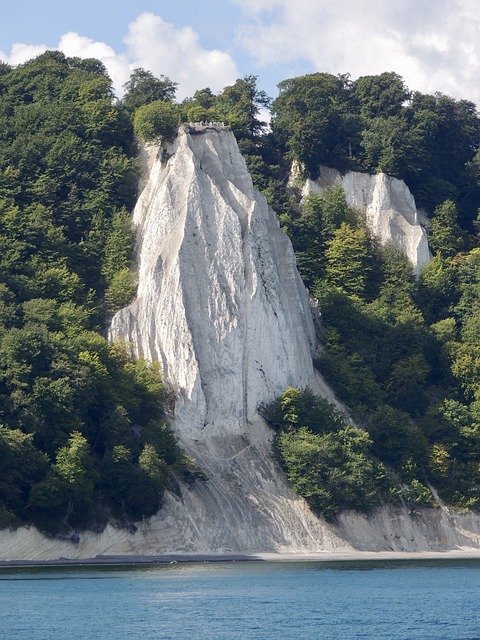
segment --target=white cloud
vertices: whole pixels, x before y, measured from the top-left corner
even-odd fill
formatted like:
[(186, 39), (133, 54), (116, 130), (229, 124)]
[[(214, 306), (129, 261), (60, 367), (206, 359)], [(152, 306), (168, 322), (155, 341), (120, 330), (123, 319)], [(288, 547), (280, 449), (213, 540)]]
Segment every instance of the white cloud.
[(11, 65), (16, 65), (21, 64), (32, 58), (33, 58), (45, 52), (48, 48), (46, 45), (32, 45), (20, 43), (16, 43), (12, 45), (9, 55), (1, 51), (0, 52), (0, 60)]
[(199, 45), (197, 33), (190, 27), (177, 28), (152, 13), (142, 13), (129, 27), (129, 31), (125, 41), (128, 47), (128, 57), (134, 65), (149, 69), (157, 76), (163, 74), (180, 84), (176, 95), (180, 98), (192, 95), (196, 89), (209, 86), (213, 91), (219, 91), (227, 85), (232, 84), (239, 75), (235, 62), (229, 54), (219, 50), (206, 50)]
[(123, 92), (123, 85), (128, 79), (132, 70), (138, 67), (143, 67), (158, 76), (163, 74), (179, 84), (177, 95), (178, 100), (193, 95), (196, 89), (204, 88), (208, 86), (215, 92), (234, 82), (240, 76), (237, 67), (232, 57), (227, 53), (216, 49), (210, 50), (201, 47), (197, 33), (190, 26), (178, 29), (152, 13), (142, 13), (129, 26), (125, 42), (127, 46), (127, 52), (118, 53), (106, 43), (97, 41), (74, 32), (70, 32), (62, 35), (57, 46), (18, 44), (13, 45), (9, 54), (0, 51), (0, 60), (13, 65), (21, 64), (51, 48), (58, 49), (68, 56), (86, 58), (97, 58), (104, 63), (112, 80), (117, 95), (121, 96)]
[(480, 87), (478, 83), (478, 66), (480, 58), (480, 3), (476, 0), (379, 0), (298, 0), (294, 3), (289, 0), (235, 0), (244, 10), (245, 22), (238, 30), (239, 43), (247, 49), (259, 66), (298, 61), (306, 63), (320, 71), (335, 73), (351, 72), (353, 78), (385, 71), (395, 71), (402, 75), (410, 88), (426, 92), (441, 91), (459, 98), (471, 99), (480, 105)]

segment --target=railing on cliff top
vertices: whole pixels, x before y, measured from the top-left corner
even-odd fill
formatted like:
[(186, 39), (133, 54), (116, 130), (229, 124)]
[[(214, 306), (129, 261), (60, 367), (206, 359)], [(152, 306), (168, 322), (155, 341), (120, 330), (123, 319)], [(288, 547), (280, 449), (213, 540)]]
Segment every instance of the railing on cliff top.
[(199, 134), (204, 133), (209, 130), (230, 130), (230, 127), (222, 122), (218, 121), (201, 121), (199, 122), (193, 122), (185, 123), (182, 125), (185, 132), (192, 134)]

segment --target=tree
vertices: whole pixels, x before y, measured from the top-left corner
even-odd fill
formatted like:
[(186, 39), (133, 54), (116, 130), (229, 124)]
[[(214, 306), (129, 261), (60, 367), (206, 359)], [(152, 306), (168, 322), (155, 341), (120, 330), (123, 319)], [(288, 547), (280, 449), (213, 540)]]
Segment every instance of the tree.
[(207, 87), (207, 88), (195, 91), (193, 98), (186, 98), (181, 105), (181, 109), (183, 120), (188, 122), (211, 121), (221, 120), (223, 116), (220, 115), (216, 108), (217, 97), (212, 93), (211, 89)]
[(409, 415), (388, 405), (382, 405), (372, 414), (367, 427), (373, 441), (372, 452), (384, 462), (401, 471), (410, 458), (416, 460), (419, 468), (424, 468), (427, 463), (427, 443), (425, 437), (411, 419)]
[(98, 480), (98, 475), (94, 469), (89, 446), (85, 437), (80, 432), (72, 432), (67, 445), (59, 449), (56, 456), (56, 461), (53, 466), (53, 474), (58, 480), (63, 494), (68, 500), (66, 513), (63, 518), (64, 524), (68, 524), (71, 517), (78, 524), (84, 524), (89, 514), (95, 485)]
[(292, 217), (284, 214), (279, 217), (282, 227), (288, 234), (294, 247), (299, 271), (307, 287), (313, 288), (316, 280), (324, 275), (326, 259), (325, 251), (327, 243), (335, 233), (336, 229), (344, 222), (355, 225), (357, 221), (357, 217), (355, 213), (347, 204), (344, 191), (340, 185), (325, 188), (321, 194), (311, 193), (302, 200), (301, 205), (302, 215), (298, 217)]
[[(24, 433), (17, 429), (10, 429), (0, 424), (0, 458), (2, 462), (0, 466), (0, 507), (8, 510), (13, 520), (15, 513), (24, 515), (28, 499), (29, 492), (33, 483), (39, 480), (46, 472), (48, 462), (47, 457), (36, 449), (33, 443), (33, 435)], [(9, 523), (3, 522), (3, 526)]]
[(216, 98), (215, 96), (209, 87), (197, 90), (196, 90), (193, 96), (193, 99), (197, 104), (205, 109), (209, 109), (215, 106)]
[(349, 101), (351, 90), (351, 84), (347, 76), (335, 76), (325, 73), (316, 73), (279, 82), (279, 95), (272, 104), (272, 127), (275, 138), (287, 149), (291, 158), (300, 162), (312, 178), (317, 178), (321, 164), (343, 169), (348, 165), (348, 159), (356, 143), (359, 120), (349, 109)]
[(154, 489), (160, 498), (163, 489), (168, 477), (168, 467), (158, 454), (155, 448), (152, 444), (146, 443), (139, 457), (139, 468), (143, 470), (146, 475), (149, 479)]
[(344, 418), (327, 400), (317, 396), (309, 389), (300, 390), (289, 386), (273, 403), (264, 408), (263, 415), (270, 425), (279, 430), (295, 430), (302, 426), (306, 426), (315, 433), (323, 433), (340, 429), (346, 425)]
[[(416, 141), (417, 150), (415, 165), (405, 178), (420, 205), (432, 210), (445, 199), (460, 196), (461, 209), (460, 214), (462, 219), (471, 222), (477, 214), (477, 208), (471, 208), (476, 202), (470, 189), (465, 190), (465, 165), (473, 160), (480, 145), (480, 122), (475, 105), (467, 100), (457, 100), (439, 93), (432, 95), (426, 95), (415, 92), (412, 97), (409, 112), (411, 130)], [(439, 184), (442, 190), (441, 197), (438, 198)], [(435, 190), (432, 185), (437, 185)]]
[(372, 258), (371, 243), (367, 233), (362, 227), (354, 227), (344, 221), (334, 234), (332, 238), (327, 244), (325, 255), (327, 261), (326, 266), (326, 273), (330, 282), (347, 293), (361, 297), (365, 296), (369, 276), (372, 269)]
[(314, 511), (322, 513), (330, 521), (343, 510), (367, 511), (381, 500), (383, 487), (379, 479), (382, 475), (382, 465), (375, 463), (369, 455), (371, 440), (366, 432), (352, 427), (347, 427), (337, 432), (332, 432), (321, 435), (312, 433), (305, 427), (301, 427), (295, 432), (284, 431), (278, 436), (277, 447), (288, 478), (298, 493), (305, 498)]
[(419, 285), (420, 289), (420, 297), (423, 310), (428, 320), (433, 323), (450, 315), (451, 311), (450, 307), (455, 305), (461, 295), (458, 289), (458, 265), (448, 258), (443, 258), (438, 253), (429, 264), (425, 266), (422, 272)]
[(362, 131), (361, 144), (363, 150), (360, 155), (366, 169), (372, 172), (383, 172), (403, 179), (412, 161), (412, 155), (415, 150), (415, 145), (407, 122), (403, 115), (396, 115), (387, 117), (379, 117), (369, 120)]
[(116, 273), (121, 269), (128, 268), (131, 264), (134, 242), (134, 232), (130, 215), (125, 209), (114, 212), (111, 222), (111, 229), (106, 239), (104, 249), (105, 256), (103, 262), (102, 270), (107, 279), (111, 281)]
[(134, 131), (141, 140), (145, 142), (157, 142), (161, 139), (168, 141), (172, 141), (177, 131), (178, 125), (178, 111), (176, 107), (168, 102), (159, 100), (139, 107), (135, 113), (134, 120)]
[(427, 378), (430, 371), (430, 367), (421, 353), (415, 353), (394, 363), (390, 377), (386, 384), (386, 388), (389, 393), (391, 404), (402, 411), (407, 411), (409, 414), (417, 417), (423, 413), (428, 403), (425, 392)]
[(122, 268), (112, 276), (109, 286), (105, 292), (105, 299), (108, 315), (113, 316), (117, 311), (126, 306), (131, 302), (135, 295), (137, 287), (137, 277), (135, 272), (128, 268)]
[(362, 76), (353, 82), (353, 99), (358, 102), (361, 117), (366, 121), (379, 117), (386, 118), (399, 115), (402, 111), (406, 102), (410, 99), (411, 93), (406, 86), (401, 76), (393, 72), (385, 72), (375, 76)]
[(458, 211), (456, 205), (452, 200), (446, 200), (443, 204), (439, 205), (435, 210), (434, 216), (431, 222), (429, 238), (429, 244), (436, 254), (443, 258), (451, 257), (460, 249), (463, 243), (462, 232), (457, 222)]
[(263, 90), (258, 89), (257, 84), (258, 76), (246, 76), (242, 79), (237, 79), (234, 85), (225, 87), (223, 91), (215, 100), (215, 108), (226, 123), (230, 125), (234, 133), (238, 140), (242, 140), (243, 138), (254, 139), (261, 134), (267, 124), (259, 118), (261, 108), (267, 108), (271, 105), (271, 100)]
[(173, 82), (167, 77), (161, 74), (160, 78), (155, 77), (151, 71), (140, 68), (136, 68), (132, 73), (129, 80), (124, 84), (125, 93), (121, 103), (133, 112), (140, 107), (158, 101), (167, 102), (172, 103), (175, 97), (176, 90), (178, 83)]

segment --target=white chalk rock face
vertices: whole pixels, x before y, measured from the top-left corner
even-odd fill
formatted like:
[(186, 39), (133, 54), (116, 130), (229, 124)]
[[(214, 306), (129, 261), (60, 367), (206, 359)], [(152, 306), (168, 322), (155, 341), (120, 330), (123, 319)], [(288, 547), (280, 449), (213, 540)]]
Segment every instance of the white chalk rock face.
[(198, 135), (180, 134), (170, 159), (165, 165), (158, 159), (152, 169), (149, 182), (140, 197), (134, 213), (134, 222), (139, 231), (138, 268), (139, 287), (136, 302), (116, 315), (112, 322), (111, 336), (126, 339), (132, 344), (136, 355), (160, 361), (166, 378), (180, 393), (175, 413), (176, 428), (183, 438), (241, 433), (256, 415), (259, 404), (271, 400), (289, 385), (310, 386), (313, 380), (312, 356), (315, 346), (315, 337), (308, 296), (296, 269), (294, 254), (289, 240), (280, 230), (276, 218), (263, 197), (256, 192), (232, 133), (228, 131), (209, 131)]
[(160, 361), (166, 380), (177, 392), (173, 426), (181, 444), (207, 473), (208, 483), (197, 482), (195, 491), (188, 492), (179, 500), (169, 500), (159, 516), (169, 525), (164, 542), (184, 549), (274, 549), (284, 546), (298, 548), (321, 548), (328, 531), (286, 484), (272, 456), (271, 434), (257, 413), (260, 405), (271, 401), (289, 386), (318, 388), (312, 364), (315, 336), (308, 294), (298, 274), (290, 240), (281, 232), (275, 214), (254, 187), (232, 132), (225, 129), (188, 133), (182, 129), (166, 163), (157, 158), (133, 214), (138, 233), (138, 295), (133, 304), (117, 313), (112, 322), (110, 336), (130, 342), (136, 355)]
[(373, 175), (356, 172), (348, 172), (343, 176), (336, 170), (321, 166), (319, 178), (314, 181), (307, 179), (302, 194), (321, 193), (325, 187), (340, 184), (343, 188), (348, 204), (365, 215), (367, 226), (382, 244), (391, 244), (405, 253), (413, 265), (415, 273), (419, 274), (421, 270), (431, 259), (426, 233), (421, 223), (425, 222), (417, 210), (413, 196), (404, 182), (383, 173)]

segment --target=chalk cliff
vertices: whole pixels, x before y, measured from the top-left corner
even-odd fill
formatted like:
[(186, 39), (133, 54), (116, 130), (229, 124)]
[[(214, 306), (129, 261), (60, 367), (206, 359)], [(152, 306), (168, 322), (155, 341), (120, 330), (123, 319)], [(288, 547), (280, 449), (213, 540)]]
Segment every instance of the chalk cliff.
[(303, 187), (303, 196), (312, 193), (321, 193), (325, 187), (340, 184), (344, 191), (348, 204), (365, 215), (366, 225), (382, 244), (392, 244), (406, 254), (414, 267), (414, 271), (418, 274), (431, 258), (426, 233), (423, 225), (427, 221), (417, 210), (413, 196), (404, 182), (383, 173), (373, 175), (351, 171), (342, 176), (337, 170), (321, 166), (319, 178), (315, 181), (307, 179)]
[[(174, 144), (160, 150), (151, 148), (145, 184), (133, 216), (138, 235), (138, 295), (133, 303), (113, 317), (110, 337), (128, 341), (136, 355), (160, 361), (167, 382), (175, 389), (177, 396), (172, 425), (184, 450), (193, 457), (209, 478), (168, 494), (159, 514), (139, 524), (135, 533), (109, 525), (102, 533), (85, 532), (74, 542), (44, 537), (32, 527), (2, 532), (0, 539), (0, 559), (89, 558), (100, 554), (153, 555), (172, 553), (235, 553), (282, 552), (286, 553), (351, 552), (356, 549), (410, 551), (480, 548), (480, 518), (471, 514), (451, 514), (444, 509), (425, 511), (413, 519), (406, 510), (380, 509), (372, 516), (344, 513), (335, 527), (314, 516), (287, 484), (271, 452), (272, 434), (258, 414), (259, 405), (270, 401), (288, 386), (311, 387), (335, 401), (333, 394), (311, 366), (316, 337), (308, 295), (297, 273), (292, 247), (264, 198), (255, 190), (232, 133), (225, 129), (201, 129), (194, 131), (181, 130)], [(362, 202), (372, 200), (374, 191), (361, 188), (357, 186), (351, 193), (369, 194)], [(390, 201), (402, 198), (402, 191), (391, 190)], [(405, 208), (412, 206), (407, 193)], [(419, 251), (419, 261), (427, 256)]]
[(271, 400), (289, 384), (308, 385), (313, 381), (312, 355), (315, 347), (315, 337), (308, 296), (296, 270), (295, 259), (289, 240), (280, 230), (274, 214), (264, 199), (255, 191), (232, 132), (212, 130), (194, 135), (181, 132), (166, 164), (157, 159), (135, 209), (134, 221), (139, 233), (137, 298), (131, 306), (117, 314), (112, 322), (111, 337), (123, 338), (132, 344), (137, 355), (160, 361), (166, 378), (179, 392), (174, 422), (182, 440), (236, 434), (241, 435), (256, 416), (258, 404)]
[[(138, 257), (139, 286), (136, 301), (113, 318), (110, 337), (128, 340), (136, 355), (160, 361), (166, 380), (177, 392), (173, 426), (183, 448), (196, 459), (209, 478), (161, 510), (168, 523), (163, 544), (188, 549), (270, 549), (292, 545), (298, 548), (342, 543), (322, 523), (315, 518), (285, 483), (271, 454), (271, 434), (257, 413), (260, 405), (271, 401), (289, 385), (317, 387), (319, 383), (311, 362), (316, 340), (308, 294), (297, 272), (293, 250), (265, 199), (255, 190), (232, 133), (225, 129), (200, 129), (192, 133), (182, 130), (173, 146), (154, 162), (149, 180), (138, 201), (133, 218), (139, 236)], [(333, 539), (325, 543), (326, 534)]]

